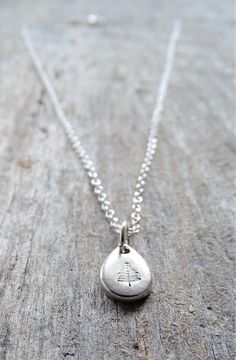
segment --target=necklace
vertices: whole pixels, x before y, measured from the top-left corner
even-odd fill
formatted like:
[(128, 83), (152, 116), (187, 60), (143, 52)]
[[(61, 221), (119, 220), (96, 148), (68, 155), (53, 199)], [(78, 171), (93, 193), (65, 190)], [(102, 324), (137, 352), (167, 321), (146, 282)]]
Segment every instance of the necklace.
[(129, 238), (140, 231), (141, 209), (141, 204), (143, 201), (144, 188), (157, 147), (159, 125), (167, 92), (169, 81), (174, 59), (177, 42), (180, 34), (181, 26), (180, 21), (176, 21), (169, 41), (164, 69), (159, 86), (156, 102), (152, 116), (145, 155), (136, 184), (133, 199), (131, 218), (130, 222), (126, 221), (122, 223), (118, 219), (105, 191), (94, 165), (89, 156), (83, 147), (71, 124), (65, 114), (61, 106), (54, 88), (43, 66), (39, 56), (36, 52), (28, 30), (24, 28), (22, 35), (27, 49), (37, 72), (48, 94), (57, 117), (61, 124), (75, 152), (80, 159), (87, 174), (93, 190), (110, 226), (115, 232), (120, 234), (120, 241), (118, 245), (105, 260), (101, 268), (100, 275), (101, 284), (107, 295), (114, 299), (124, 301), (134, 301), (145, 297), (149, 294), (151, 286), (152, 278), (150, 270), (146, 262), (140, 254), (129, 245)]

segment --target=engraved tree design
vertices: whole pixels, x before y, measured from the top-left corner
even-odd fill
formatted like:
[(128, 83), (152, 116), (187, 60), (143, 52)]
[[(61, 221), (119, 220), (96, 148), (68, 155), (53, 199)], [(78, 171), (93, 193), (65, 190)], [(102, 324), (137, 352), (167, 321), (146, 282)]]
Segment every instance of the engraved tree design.
[(129, 285), (129, 287), (131, 287), (131, 283), (134, 282), (141, 280), (141, 277), (139, 273), (136, 269), (132, 267), (128, 261), (126, 261), (121, 268), (122, 269), (118, 272), (118, 276), (117, 281), (123, 282), (127, 282)]

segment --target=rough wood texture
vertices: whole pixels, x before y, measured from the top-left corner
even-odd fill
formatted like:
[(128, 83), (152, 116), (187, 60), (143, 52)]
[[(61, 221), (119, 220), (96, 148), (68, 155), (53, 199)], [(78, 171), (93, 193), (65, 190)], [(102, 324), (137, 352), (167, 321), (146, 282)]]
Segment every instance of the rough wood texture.
[[(233, 187), (234, 168), (233, 117), (234, 113), (233, 80), (233, 2), (208, 0), (194, 1), (45, 1), (5, 1), (1, 0), (0, 129), (1, 135), (0, 184), (1, 236), (0, 241), (1, 261), (0, 356), (1, 360), (48, 360), (71, 359), (89, 360), (112, 359), (182, 360), (199, 359), (225, 360), (234, 358), (232, 281), (233, 275)], [(96, 164), (120, 216), (128, 213), (135, 180), (144, 152), (149, 121), (164, 61), (166, 48), (175, 15), (183, 18), (183, 29), (160, 134), (159, 148), (147, 189), (143, 211), (142, 232), (132, 240), (133, 245), (147, 260), (153, 272), (154, 280), (152, 294), (143, 304), (123, 305), (109, 300), (101, 290), (98, 277), (100, 266), (104, 258), (117, 244), (117, 237), (110, 233), (91, 191), (85, 174), (56, 120), (49, 101), (33, 69), (20, 36), (20, 27), (29, 24), (34, 40), (52, 78), (66, 111)], [(89, 12), (105, 15), (108, 23), (102, 27), (88, 27), (82, 22)]]

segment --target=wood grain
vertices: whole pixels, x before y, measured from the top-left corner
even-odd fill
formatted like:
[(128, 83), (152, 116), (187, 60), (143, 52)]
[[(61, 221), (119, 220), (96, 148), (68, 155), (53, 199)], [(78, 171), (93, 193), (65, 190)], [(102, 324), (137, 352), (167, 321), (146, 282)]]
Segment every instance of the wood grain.
[[(48, 360), (71, 359), (90, 360), (111, 359), (180, 360), (199, 359), (226, 360), (234, 358), (233, 321), (233, 248), (234, 224), (233, 181), (235, 176), (233, 135), (234, 131), (233, 60), (233, 3), (209, 0), (191, 1), (76, 1), (2, 1), (0, 17), (1, 60), (0, 69), (0, 225), (0, 296), (0, 359), (5, 360)], [(46, 65), (65, 109), (96, 165), (119, 215), (123, 218), (129, 211), (134, 184), (144, 152), (149, 122), (164, 62), (167, 43), (175, 16), (182, 17), (183, 28), (160, 133), (159, 147), (147, 188), (143, 210), (142, 231), (132, 241), (132, 246), (144, 256), (153, 271), (154, 282), (151, 295), (145, 302), (133, 305), (116, 303), (108, 299), (101, 290), (98, 276), (102, 261), (117, 243), (117, 237), (111, 233), (95, 200), (83, 170), (56, 120), (49, 101), (34, 71), (21, 39), (20, 30), (23, 25), (29, 25), (37, 48)], [(88, 27), (84, 21), (89, 13), (99, 13), (107, 18), (103, 27)]]

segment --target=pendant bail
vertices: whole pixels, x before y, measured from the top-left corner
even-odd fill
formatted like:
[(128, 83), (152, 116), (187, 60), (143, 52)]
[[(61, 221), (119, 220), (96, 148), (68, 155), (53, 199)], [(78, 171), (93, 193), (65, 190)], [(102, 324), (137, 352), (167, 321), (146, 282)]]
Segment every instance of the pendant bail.
[(129, 245), (128, 225), (127, 221), (124, 221), (122, 224), (120, 235), (120, 244), (119, 242), (120, 253), (128, 253), (129, 251), (128, 245)]

